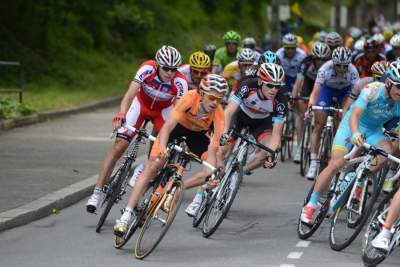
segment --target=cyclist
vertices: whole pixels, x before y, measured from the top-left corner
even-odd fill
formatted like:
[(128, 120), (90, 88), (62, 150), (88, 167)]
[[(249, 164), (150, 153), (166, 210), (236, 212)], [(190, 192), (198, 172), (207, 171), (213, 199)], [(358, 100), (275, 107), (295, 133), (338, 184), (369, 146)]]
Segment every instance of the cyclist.
[(198, 51), (191, 54), (189, 58), (189, 64), (182, 65), (178, 69), (179, 72), (183, 74), (188, 82), (189, 90), (197, 89), (200, 83), (201, 79), (205, 77), (211, 70), (211, 61), (209, 56), (201, 51)]
[(260, 56), (261, 56), (262, 52), (261, 48), (260, 48), (256, 46), (256, 42), (254, 38), (252, 37), (247, 37), (243, 39), (242, 44), (242, 48), (249, 48), (255, 51), (256, 57), (256, 61), (258, 61)]
[(400, 57), (400, 34), (394, 34), (390, 40), (390, 44), (392, 48), (392, 49), (388, 51), (386, 55), (388, 62), (390, 62), (394, 61), (398, 58)]
[(289, 33), (283, 36), (282, 41), (283, 47), (279, 49), (276, 53), (284, 70), (285, 74), (285, 83), (286, 93), (291, 92), (294, 83), (296, 79), (297, 74), (299, 71), (301, 62), (303, 61), (306, 56), (304, 52), (301, 49), (297, 48), (297, 38), (293, 34)]
[[(179, 137), (186, 136), (186, 142), (190, 151), (200, 157), (207, 152), (207, 161), (214, 166), (223, 164), (222, 157), (217, 155), (217, 151), (219, 146), (219, 140), (222, 132), (224, 121), (224, 114), (223, 109), (220, 103), (227, 91), (228, 87), (226, 80), (221, 76), (214, 74), (208, 74), (201, 82), (198, 90), (192, 90), (184, 94), (183, 96), (174, 107), (171, 115), (165, 123), (159, 133), (152, 149), (150, 157), (130, 196), (126, 207), (121, 217), (114, 227), (115, 234), (120, 236), (125, 233), (133, 214), (133, 209), (149, 184), (161, 169), (165, 162), (167, 143)], [(204, 169), (192, 177), (184, 181), (185, 188), (190, 188), (204, 184), (206, 178), (210, 173), (209, 169)], [(213, 131), (212, 138), (207, 137), (212, 129)]]
[(113, 119), (113, 126), (117, 131), (117, 138), (111, 149), (102, 163), (96, 185), (93, 193), (87, 202), (86, 206), (87, 212), (94, 213), (98, 207), (103, 195), (102, 189), (110, 175), (117, 161), (122, 155), (127, 148), (134, 135), (131, 131), (121, 126), (123, 121), (139, 129), (146, 118), (150, 118), (157, 132), (159, 131), (168, 115), (175, 100), (183, 95), (187, 90), (188, 86), (185, 77), (176, 70), (181, 63), (181, 55), (174, 47), (165, 45), (158, 50), (155, 56), (155, 60), (145, 61), (139, 68), (122, 100), (119, 113)]
[(385, 56), (379, 53), (378, 54), (376, 42), (371, 38), (367, 40), (366, 40), (364, 44), (364, 52), (360, 54), (355, 58), (354, 63), (354, 64), (357, 69), (359, 73), (361, 78), (368, 77), (372, 76), (371, 67), (374, 62), (378, 61), (385, 60)]
[[(243, 77), (244, 77), (245, 71), (252, 66), (256, 64), (256, 56), (255, 51), (249, 48), (244, 48), (238, 53), (237, 58), (237, 60), (232, 62), (225, 66), (224, 70), (223, 71), (223, 77), (228, 80), (230, 85), (232, 85), (232, 91), (235, 92), (238, 85), (239, 80)], [(229, 92), (228, 95), (229, 97)]]
[[(316, 41), (313, 45), (312, 50), (312, 55), (308, 56), (303, 60), (301, 65), (300, 70), (297, 75), (296, 81), (293, 87), (292, 96), (295, 97), (309, 97), (310, 95), (316, 79), (318, 70), (328, 59), (330, 52), (329, 46), (327, 44)], [(301, 140), (301, 135), (303, 131), (304, 119), (304, 114), (307, 109), (307, 101), (301, 100), (296, 101), (297, 116), (296, 121), (297, 140)], [(296, 153), (293, 160), (296, 164), (300, 162), (301, 153), (301, 149), (300, 144), (297, 148)]]
[[(331, 107), (335, 98), (340, 105), (344, 102), (345, 98), (358, 81), (359, 77), (357, 70), (351, 62), (351, 51), (347, 48), (340, 46), (333, 51), (332, 55), (332, 59), (323, 64), (318, 71), (317, 77), (310, 97), (307, 114), (310, 114), (311, 107), (315, 105), (327, 107)], [(309, 169), (306, 175), (306, 179), (313, 180), (319, 167), (319, 161), (317, 153), (319, 146), (320, 137), (328, 115), (324, 112), (315, 112), (315, 127), (313, 130), (311, 138), (311, 161)]]
[[(282, 67), (276, 64), (270, 63), (266, 63), (261, 65), (258, 71), (257, 78), (247, 79), (240, 83), (237, 91), (231, 96), (227, 107), (225, 111), (225, 121), (223, 140), (228, 140), (227, 134), (232, 124), (238, 132), (244, 127), (249, 126), (250, 130), (260, 143), (262, 143), (274, 150), (279, 146), (283, 124), (286, 115), (287, 105), (286, 97), (283, 93), (284, 89), (284, 72)], [(244, 167), (244, 171), (248, 173), (252, 170), (263, 165), (270, 168), (274, 167), (276, 163), (276, 158), (272, 158), (268, 153), (263, 150), (257, 150), (253, 159), (248, 161), (249, 163)], [(196, 216), (204, 197), (204, 193), (198, 192), (193, 200), (186, 210), (186, 213), (190, 216)], [(226, 145), (220, 149), (222, 154), (226, 155), (232, 146)]]
[(373, 35), (372, 38), (375, 42), (377, 48), (377, 52), (380, 54), (385, 55), (385, 39), (382, 33), (377, 33)]
[[(331, 178), (337, 173), (344, 164), (343, 156), (349, 152), (353, 145), (362, 146), (364, 140), (369, 144), (380, 147), (390, 154), (392, 150), (391, 144), (385, 137), (382, 132), (383, 124), (394, 117), (400, 115), (400, 64), (397, 62), (392, 62), (388, 69), (388, 77), (384, 83), (378, 82), (369, 83), (346, 114), (340, 124), (334, 139), (332, 149), (331, 159), (328, 165), (320, 174), (316, 180), (314, 190), (308, 203), (304, 206), (301, 216), (301, 220), (305, 223), (311, 224), (321, 194), (327, 190), (329, 186)], [(385, 158), (378, 156), (378, 161), (374, 168), (375, 171), (385, 162)], [(361, 188), (356, 187), (355, 198), (359, 200)]]
[(216, 50), (216, 46), (213, 44), (209, 44), (204, 47), (203, 52), (209, 56), (212, 63), (213, 59), (214, 61), (214, 57)]
[(327, 34), (325, 38), (325, 43), (329, 46), (331, 54), (330, 54), (329, 58), (331, 59), (333, 51), (338, 47), (343, 45), (343, 38), (336, 32), (331, 32)]
[(236, 60), (237, 54), (242, 49), (239, 47), (239, 43), (241, 39), (240, 35), (237, 32), (233, 31), (229, 31), (224, 34), (223, 38), (225, 45), (225, 47), (218, 48), (215, 53), (215, 56), (213, 62), (212, 73), (220, 74), (223, 70), (226, 65), (235, 60)]

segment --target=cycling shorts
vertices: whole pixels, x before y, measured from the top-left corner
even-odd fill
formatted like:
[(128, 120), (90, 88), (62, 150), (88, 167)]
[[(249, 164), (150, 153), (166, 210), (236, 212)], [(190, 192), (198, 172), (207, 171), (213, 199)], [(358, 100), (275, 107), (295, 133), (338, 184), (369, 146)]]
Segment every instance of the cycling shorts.
[(306, 76), (305, 75), (303, 85), (300, 92), (300, 96), (303, 97), (308, 97), (312, 94), (311, 93), (315, 82), (316, 81), (311, 79)]
[[(163, 125), (173, 107), (172, 105), (160, 110), (151, 110), (136, 97), (135, 97), (126, 115), (126, 123), (136, 128), (136, 129), (140, 129), (143, 123), (146, 118), (150, 120), (153, 124), (156, 131), (158, 133)], [(124, 127), (120, 127), (117, 132), (117, 137), (129, 142), (135, 137), (135, 133), (131, 131)]]
[(384, 124), (384, 128), (389, 131), (394, 131), (399, 125), (400, 127), (399, 123), (400, 121), (400, 117), (395, 117), (393, 118)]
[(251, 118), (239, 108), (239, 109), (234, 115), (232, 119), (232, 123), (234, 127), (235, 130), (239, 132), (245, 127), (249, 127), (250, 132), (254, 135), (258, 142), (263, 143), (264, 139), (268, 136), (271, 136), (272, 132), (273, 125), (272, 118), (270, 115), (269, 117), (262, 119), (255, 119)]
[(351, 86), (348, 87), (340, 90), (333, 89), (325, 85), (324, 85), (321, 90), (318, 98), (317, 103), (318, 106), (327, 107), (331, 107), (333, 104), (333, 99), (335, 99), (341, 105), (344, 99), (350, 92)]
[[(332, 150), (342, 150), (346, 152), (346, 153), (350, 152), (354, 144), (351, 142), (352, 134), (351, 129), (350, 131), (349, 121), (344, 119), (341, 122), (334, 138)], [(379, 143), (387, 139), (383, 133), (381, 128), (379, 129), (368, 129), (360, 125), (359, 128), (360, 133), (363, 134), (367, 143), (374, 146), (378, 146)]]
[[(186, 138), (186, 143), (190, 151), (196, 155), (200, 158), (204, 159), (203, 155), (208, 149), (210, 143), (210, 139), (208, 136), (206, 131), (196, 132), (197, 131), (192, 131), (184, 127), (178, 123), (175, 127), (171, 132), (169, 137), (168, 142), (169, 143), (176, 139), (178, 139), (183, 136), (187, 137)], [(160, 150), (158, 140), (154, 144), (151, 152), (151, 156), (156, 157), (160, 155)]]
[(292, 89), (297, 77), (295, 77), (285, 76), (285, 89), (287, 93), (291, 93), (292, 91)]

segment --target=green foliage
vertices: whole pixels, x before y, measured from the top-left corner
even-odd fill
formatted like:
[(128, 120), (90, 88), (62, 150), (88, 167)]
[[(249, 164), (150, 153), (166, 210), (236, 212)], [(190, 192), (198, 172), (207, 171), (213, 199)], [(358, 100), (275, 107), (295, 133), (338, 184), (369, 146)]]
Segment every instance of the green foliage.
[(4, 99), (0, 99), (0, 119), (9, 119), (19, 117), (25, 115), (31, 114), (33, 111), (27, 104), (23, 103), (22, 104), (15, 100)]

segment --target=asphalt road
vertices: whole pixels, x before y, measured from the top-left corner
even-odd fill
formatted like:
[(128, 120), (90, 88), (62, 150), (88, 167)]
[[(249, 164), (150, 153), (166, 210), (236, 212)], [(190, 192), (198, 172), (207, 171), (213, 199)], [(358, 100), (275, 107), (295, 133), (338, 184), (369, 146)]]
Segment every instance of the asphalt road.
[[(94, 229), (98, 216), (87, 214), (84, 208), (85, 200), (54, 215), (18, 228), (13, 229), (0, 233), (0, 266), (204, 266), (280, 266), (284, 267), (303, 266), (362, 266), (360, 254), (361, 246), (359, 238), (348, 248), (341, 252), (335, 252), (330, 249), (328, 241), (328, 222), (324, 223), (314, 236), (307, 242), (299, 242), (296, 231), (296, 225), (305, 192), (311, 184), (298, 175), (298, 166), (291, 163), (280, 164), (273, 170), (258, 170), (251, 176), (246, 176), (242, 187), (228, 216), (214, 235), (208, 239), (203, 238), (199, 229), (192, 228), (191, 219), (186, 216), (184, 209), (193, 196), (194, 190), (186, 190), (184, 202), (171, 228), (161, 243), (151, 255), (142, 261), (135, 259), (132, 253), (133, 242), (136, 236), (121, 250), (117, 250), (112, 247), (112, 225), (119, 214), (118, 207), (114, 208), (102, 232), (98, 235)], [(399, 266), (400, 258), (397, 250), (381, 266)]]

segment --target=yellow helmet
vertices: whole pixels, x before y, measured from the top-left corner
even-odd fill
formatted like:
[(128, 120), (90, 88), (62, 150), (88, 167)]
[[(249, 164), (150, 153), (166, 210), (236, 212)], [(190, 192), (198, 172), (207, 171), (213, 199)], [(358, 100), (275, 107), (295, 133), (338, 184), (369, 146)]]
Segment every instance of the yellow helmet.
[(211, 66), (211, 61), (209, 56), (203, 52), (199, 51), (197, 51), (190, 55), (189, 62), (190, 66), (194, 68), (198, 68), (203, 69), (212, 67)]

